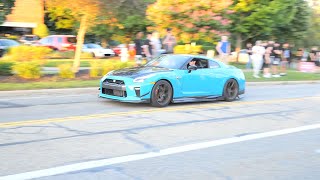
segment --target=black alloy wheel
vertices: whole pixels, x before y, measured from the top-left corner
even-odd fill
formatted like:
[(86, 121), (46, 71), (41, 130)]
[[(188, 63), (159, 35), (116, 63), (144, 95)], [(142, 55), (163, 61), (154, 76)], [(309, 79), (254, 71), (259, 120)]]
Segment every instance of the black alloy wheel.
[(168, 82), (164, 80), (159, 80), (154, 86), (152, 90), (151, 99), (151, 105), (157, 107), (164, 107), (168, 105), (171, 101), (173, 92), (172, 87), (169, 82)]
[(233, 101), (237, 98), (239, 91), (239, 86), (236, 80), (232, 79), (231, 79), (226, 82), (223, 95), (225, 100), (228, 101)]

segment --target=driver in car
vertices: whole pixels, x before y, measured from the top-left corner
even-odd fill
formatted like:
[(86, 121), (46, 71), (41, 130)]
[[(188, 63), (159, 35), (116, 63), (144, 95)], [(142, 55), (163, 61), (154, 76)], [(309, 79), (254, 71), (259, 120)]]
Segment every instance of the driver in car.
[(191, 60), (188, 65), (189, 66), (196, 66), (196, 60)]

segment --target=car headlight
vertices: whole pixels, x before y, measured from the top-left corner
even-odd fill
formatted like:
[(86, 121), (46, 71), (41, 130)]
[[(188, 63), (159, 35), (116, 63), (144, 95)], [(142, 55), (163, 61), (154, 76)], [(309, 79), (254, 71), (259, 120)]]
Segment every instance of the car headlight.
[(133, 81), (134, 82), (139, 83), (143, 82), (147, 79), (153, 76), (153, 74), (148, 75), (135, 78)]

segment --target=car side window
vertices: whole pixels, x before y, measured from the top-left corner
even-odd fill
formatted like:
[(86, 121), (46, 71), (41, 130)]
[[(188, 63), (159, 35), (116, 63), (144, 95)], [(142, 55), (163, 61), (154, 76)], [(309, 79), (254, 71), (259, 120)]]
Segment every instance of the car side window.
[(48, 44), (53, 44), (53, 39), (54, 41), (53, 37), (49, 37), (47, 41)]
[(209, 67), (208, 64), (208, 60), (199, 58), (195, 58), (191, 61), (195, 60), (193, 61), (196, 61), (196, 66), (200, 69), (208, 68)]
[(213, 69), (220, 68), (220, 66), (217, 62), (210, 60), (209, 61), (209, 68)]
[(40, 43), (44, 44), (48, 44), (48, 38), (44, 38), (40, 40)]
[(63, 38), (62, 37), (58, 37), (58, 43), (63, 43)]

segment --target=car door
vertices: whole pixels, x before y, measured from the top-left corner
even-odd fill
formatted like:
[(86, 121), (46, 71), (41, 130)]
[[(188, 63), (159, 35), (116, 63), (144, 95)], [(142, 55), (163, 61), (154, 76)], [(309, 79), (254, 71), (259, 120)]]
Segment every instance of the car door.
[(218, 62), (208, 59), (209, 65), (208, 70), (210, 75), (210, 79), (212, 90), (212, 95), (217, 96), (221, 96), (223, 92), (224, 84), (224, 80), (226, 77), (225, 71), (223, 71), (223, 70)]
[(208, 96), (212, 95), (213, 91), (212, 83), (211, 78), (212, 80), (212, 75), (209, 68), (208, 67), (208, 59), (194, 58), (191, 60), (196, 60), (198, 63), (197, 67), (199, 68), (196, 70), (191, 71), (190, 73), (189, 69), (188, 71), (186, 66), (184, 70), (182, 70), (181, 77), (181, 90), (183, 95), (187, 97), (191, 97)]

